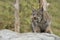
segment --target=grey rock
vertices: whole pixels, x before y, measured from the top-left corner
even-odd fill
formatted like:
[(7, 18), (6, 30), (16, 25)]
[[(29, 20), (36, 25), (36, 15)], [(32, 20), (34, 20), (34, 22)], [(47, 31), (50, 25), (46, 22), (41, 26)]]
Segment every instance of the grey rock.
[(0, 40), (60, 40), (60, 37), (57, 36), (53, 34), (43, 33), (19, 33), (15, 32), (5, 29), (4, 30), (0, 30)]

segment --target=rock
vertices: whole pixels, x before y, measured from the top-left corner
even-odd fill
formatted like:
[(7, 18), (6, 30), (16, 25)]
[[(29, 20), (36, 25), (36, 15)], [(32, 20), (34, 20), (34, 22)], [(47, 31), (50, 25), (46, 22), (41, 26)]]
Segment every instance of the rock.
[(0, 40), (60, 40), (60, 37), (57, 36), (53, 34), (43, 33), (17, 33), (9, 30), (3, 29), (5, 30), (0, 30)]

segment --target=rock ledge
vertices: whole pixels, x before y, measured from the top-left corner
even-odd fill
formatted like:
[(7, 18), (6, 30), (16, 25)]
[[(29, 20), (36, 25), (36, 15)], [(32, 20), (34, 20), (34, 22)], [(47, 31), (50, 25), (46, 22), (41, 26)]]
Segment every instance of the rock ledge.
[(4, 30), (0, 30), (0, 40), (60, 40), (60, 37), (57, 36), (53, 34), (43, 33), (18, 33), (5, 29)]

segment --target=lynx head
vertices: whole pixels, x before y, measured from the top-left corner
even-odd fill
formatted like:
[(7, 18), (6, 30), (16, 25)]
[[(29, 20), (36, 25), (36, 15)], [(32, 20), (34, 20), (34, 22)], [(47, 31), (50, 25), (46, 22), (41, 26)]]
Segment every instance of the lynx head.
[(39, 11), (41, 10), (33, 10), (32, 13), (32, 17), (33, 19), (38, 21), (39, 23), (41, 20), (42, 16), (42, 12)]

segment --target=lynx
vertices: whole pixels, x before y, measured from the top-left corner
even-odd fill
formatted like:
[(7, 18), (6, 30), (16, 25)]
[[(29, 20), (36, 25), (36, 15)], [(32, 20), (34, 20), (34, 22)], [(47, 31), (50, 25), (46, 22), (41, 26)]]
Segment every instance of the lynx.
[(37, 32), (44, 33), (42, 32), (48, 33), (52, 33), (51, 29), (50, 25), (51, 27), (51, 17), (48, 13), (47, 11), (43, 11), (42, 7), (41, 9), (35, 10), (33, 10), (32, 17), (32, 28), (33, 32)]

